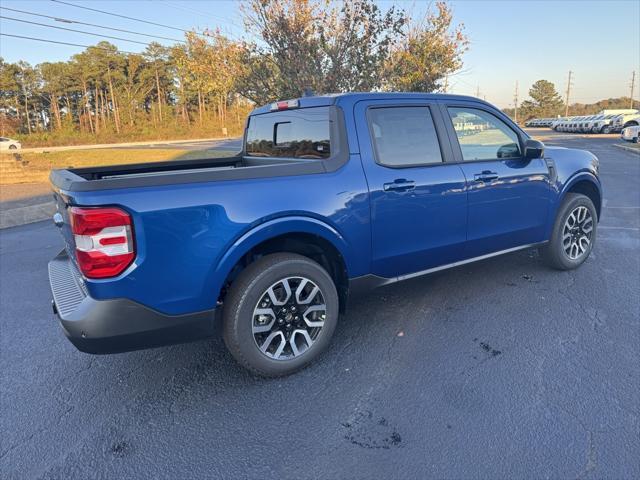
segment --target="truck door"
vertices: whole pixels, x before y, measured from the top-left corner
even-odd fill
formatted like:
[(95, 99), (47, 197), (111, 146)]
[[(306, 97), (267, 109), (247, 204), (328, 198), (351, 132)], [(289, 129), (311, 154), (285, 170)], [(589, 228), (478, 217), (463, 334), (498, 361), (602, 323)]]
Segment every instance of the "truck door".
[(549, 169), (544, 158), (524, 159), (521, 134), (489, 107), (479, 103), (461, 101), (455, 103), (443, 102), (441, 111), (447, 123), (454, 153), (458, 158), (467, 180), (468, 204), (467, 259), (543, 241), (547, 219), (549, 200)]
[(451, 148), (438, 106), (425, 100), (380, 100), (357, 102), (354, 111), (361, 157), (370, 192), (372, 243), (372, 273), (388, 278), (415, 273), (460, 260), (463, 256), (466, 237), (467, 205), (464, 175), (459, 165), (448, 163), (453, 158)]

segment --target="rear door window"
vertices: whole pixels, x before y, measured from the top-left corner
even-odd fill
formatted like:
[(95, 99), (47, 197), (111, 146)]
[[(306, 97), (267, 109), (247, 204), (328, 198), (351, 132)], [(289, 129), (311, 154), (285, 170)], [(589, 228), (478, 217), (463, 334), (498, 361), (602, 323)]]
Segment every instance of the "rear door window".
[(261, 157), (279, 157), (317, 159), (325, 159), (331, 156), (331, 144), (329, 107), (314, 107), (294, 110), (279, 111), (250, 117), (246, 141), (246, 152), (248, 156)]
[(440, 164), (443, 160), (433, 119), (429, 108), (419, 106), (395, 107), (371, 108), (368, 113), (371, 134), (375, 150), (377, 163), (386, 166), (395, 168), (436, 164)]

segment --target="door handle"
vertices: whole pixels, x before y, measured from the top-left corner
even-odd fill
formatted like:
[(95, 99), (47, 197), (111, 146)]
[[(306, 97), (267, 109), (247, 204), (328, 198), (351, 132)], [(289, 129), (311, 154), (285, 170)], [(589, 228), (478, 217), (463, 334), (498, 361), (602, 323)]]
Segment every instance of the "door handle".
[(490, 170), (486, 170), (474, 175), (474, 180), (477, 182), (485, 182), (494, 180), (499, 178), (499, 176), (497, 172), (489, 171)]
[(397, 179), (392, 182), (383, 184), (384, 191), (402, 191), (413, 190), (415, 187), (415, 182), (411, 180), (401, 179)]

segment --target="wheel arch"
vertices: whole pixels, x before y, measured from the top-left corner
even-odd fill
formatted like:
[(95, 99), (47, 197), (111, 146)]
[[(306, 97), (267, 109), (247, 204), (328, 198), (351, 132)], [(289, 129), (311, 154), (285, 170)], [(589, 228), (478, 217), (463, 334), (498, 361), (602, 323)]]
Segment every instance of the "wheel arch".
[(211, 271), (208, 292), (218, 292), (218, 301), (223, 301), (229, 286), (241, 271), (258, 259), (265, 255), (282, 252), (297, 253), (315, 261), (326, 269), (336, 284), (339, 295), (341, 312), (345, 309), (348, 293), (349, 266), (347, 261), (349, 248), (345, 239), (335, 228), (320, 220), (309, 217), (296, 216), (273, 219), (256, 226), (237, 239)]
[(587, 196), (593, 203), (596, 209), (596, 212), (599, 220), (601, 216), (602, 204), (602, 196), (601, 187), (593, 175), (589, 174), (582, 174), (573, 178), (565, 187), (560, 197), (559, 205), (561, 204), (568, 193), (578, 193)]

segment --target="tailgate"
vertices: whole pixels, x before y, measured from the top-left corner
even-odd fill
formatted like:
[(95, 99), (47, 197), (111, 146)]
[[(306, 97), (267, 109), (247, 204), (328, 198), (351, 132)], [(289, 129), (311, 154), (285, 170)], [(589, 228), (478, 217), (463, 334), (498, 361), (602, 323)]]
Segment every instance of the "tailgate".
[(56, 211), (53, 218), (55, 225), (59, 228), (65, 243), (65, 248), (70, 258), (75, 258), (73, 254), (75, 248), (73, 235), (70, 223), (68, 209), (68, 204), (60, 193), (54, 191), (54, 200), (56, 207)]

